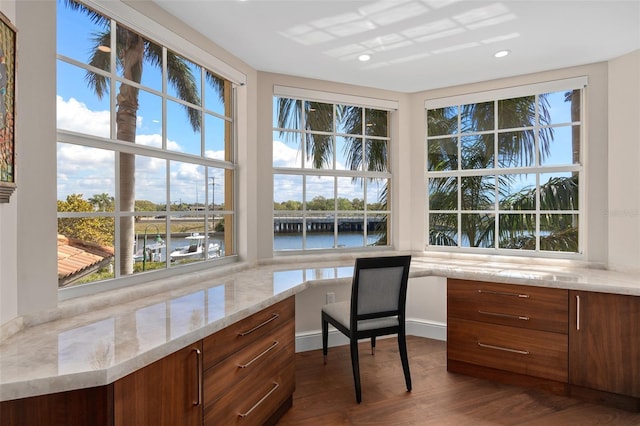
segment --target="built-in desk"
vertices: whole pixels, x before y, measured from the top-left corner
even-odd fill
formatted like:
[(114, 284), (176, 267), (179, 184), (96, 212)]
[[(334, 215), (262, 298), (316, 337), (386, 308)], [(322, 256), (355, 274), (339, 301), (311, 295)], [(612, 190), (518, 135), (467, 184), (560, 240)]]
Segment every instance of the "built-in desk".
[[(0, 402), (33, 396), (107, 385), (294, 295), (309, 287), (328, 282), (350, 284), (354, 256), (342, 256), (332, 259), (317, 257), (314, 262), (297, 259), (254, 267), (238, 264), (208, 272), (200, 272), (157, 282), (62, 302), (56, 311), (25, 319), (25, 324), (37, 323), (18, 332), (0, 343)], [(413, 256), (409, 278), (433, 276), (623, 295), (640, 296), (640, 278), (632, 275), (584, 268), (573, 268), (556, 261), (552, 266), (493, 262), (489, 259), (467, 260)]]

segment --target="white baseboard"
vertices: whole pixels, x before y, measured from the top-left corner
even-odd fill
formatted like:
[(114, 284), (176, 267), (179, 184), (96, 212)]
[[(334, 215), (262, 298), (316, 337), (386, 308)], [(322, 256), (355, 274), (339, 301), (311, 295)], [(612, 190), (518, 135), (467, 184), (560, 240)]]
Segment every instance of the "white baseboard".
[[(406, 321), (406, 331), (407, 335), (422, 337), (445, 341), (446, 339), (446, 324), (442, 323), (432, 322), (421, 320), (411, 319)], [(320, 349), (322, 348), (322, 339), (321, 330), (308, 331), (310, 332), (296, 333), (296, 352), (301, 352)], [(350, 341), (341, 333), (334, 329), (329, 329), (329, 347), (347, 345)]]

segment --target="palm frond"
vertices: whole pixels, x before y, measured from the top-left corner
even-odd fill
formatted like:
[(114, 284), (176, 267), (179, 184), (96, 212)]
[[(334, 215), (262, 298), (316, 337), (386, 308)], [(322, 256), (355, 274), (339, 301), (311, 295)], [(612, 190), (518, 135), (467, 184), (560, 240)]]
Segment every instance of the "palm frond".
[[(200, 99), (194, 75), (191, 71), (186, 60), (172, 52), (167, 51), (167, 76), (168, 82), (174, 86), (179, 98), (185, 101), (196, 105), (200, 105)], [(185, 106), (191, 127), (196, 131), (201, 128), (202, 117), (198, 110)]]

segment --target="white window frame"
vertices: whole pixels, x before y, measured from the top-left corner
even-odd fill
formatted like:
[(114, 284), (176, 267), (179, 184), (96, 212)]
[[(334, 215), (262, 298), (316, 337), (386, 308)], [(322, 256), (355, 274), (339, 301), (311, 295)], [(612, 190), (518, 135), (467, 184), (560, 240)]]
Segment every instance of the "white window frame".
[[(333, 104), (334, 110), (334, 123), (335, 125), (335, 105), (346, 105), (388, 111), (390, 115), (398, 110), (398, 101), (373, 98), (294, 87), (274, 85), (273, 97), (296, 99), (303, 102), (307, 101)], [(338, 199), (337, 178), (342, 177), (350, 178), (354, 177), (363, 178), (367, 186), (367, 179), (376, 178), (389, 180), (393, 189), (396, 180), (392, 168), (392, 140), (391, 117), (389, 117), (388, 136), (384, 138), (372, 136), (368, 137), (363, 133), (363, 139), (385, 140), (388, 144), (387, 155), (388, 171), (384, 172), (329, 169), (272, 167), (272, 176), (279, 175), (289, 175), (302, 176), (304, 182), (307, 176), (328, 176), (336, 178), (334, 185), (334, 199)], [(378, 250), (390, 250), (393, 246), (392, 226), (395, 216), (391, 199), (394, 191), (390, 189), (388, 195), (388, 210), (384, 211), (373, 210), (370, 214), (387, 214), (387, 244), (382, 246), (368, 246), (340, 248), (336, 247), (326, 248), (306, 248), (306, 227), (302, 228), (303, 249), (272, 250), (275, 256), (318, 253), (319, 252), (350, 252)], [(281, 131), (304, 133), (306, 131), (291, 129), (282, 129), (274, 127), (272, 132)], [(341, 214), (341, 210), (333, 210), (329, 212), (335, 215), (336, 222)], [(344, 135), (337, 132), (334, 125), (333, 132), (329, 134), (335, 138)], [(365, 202), (363, 211), (366, 222), (368, 210)], [(336, 225), (334, 231), (334, 239), (337, 237), (339, 231)], [(306, 210), (298, 212), (306, 218)], [(272, 248), (275, 236), (275, 232), (272, 232)], [(303, 185), (302, 194), (305, 200), (305, 189)], [(366, 241), (367, 230), (365, 226), (364, 233)], [(282, 213), (274, 210), (272, 214)], [(334, 151), (334, 164), (336, 154)]]
[[(575, 90), (581, 90), (580, 108), (581, 118), (578, 123), (570, 123), (580, 125), (580, 159), (578, 164), (558, 166), (541, 166), (537, 164), (530, 167), (478, 169), (461, 169), (458, 161), (458, 170), (446, 171), (429, 171), (425, 160), (424, 164), (425, 199), (424, 210), (425, 225), (424, 234), (425, 252), (442, 252), (504, 255), (509, 256), (582, 260), (586, 258), (585, 235), (587, 228), (587, 218), (585, 206), (586, 183), (585, 156), (586, 149), (585, 94), (589, 79), (585, 76), (571, 78), (562, 79), (500, 89), (425, 100), (424, 105), (426, 117), (427, 110), (485, 102), (496, 102), (501, 100), (535, 95), (537, 100), (539, 94)], [(525, 250), (497, 248), (462, 247), (459, 240), (457, 246), (429, 245), (429, 178), (450, 177), (454, 176), (458, 179), (469, 176), (491, 176), (510, 173), (527, 173), (536, 175), (536, 192), (539, 193), (540, 181), (540, 173), (575, 172), (579, 174), (579, 210), (563, 210), (558, 212), (579, 215), (578, 252), (562, 252), (540, 251), (537, 241), (535, 250)], [(460, 236), (460, 213), (492, 212), (497, 219), (500, 210), (497, 201), (492, 209), (476, 210), (436, 211), (440, 213), (456, 213), (458, 217), (458, 236)], [(428, 140), (441, 138), (443, 134), (432, 138), (427, 135), (427, 128), (425, 128), (424, 159), (428, 159)], [(540, 235), (539, 223), (537, 219), (535, 234)], [(536, 203), (536, 218), (540, 213), (540, 205)], [(458, 143), (458, 158), (461, 158), (461, 147)], [(511, 131), (519, 129), (499, 129), (503, 131)], [(494, 134), (498, 134), (498, 129), (493, 129)], [(557, 126), (563, 126), (568, 123), (562, 123)], [(533, 129), (538, 129), (538, 122)]]

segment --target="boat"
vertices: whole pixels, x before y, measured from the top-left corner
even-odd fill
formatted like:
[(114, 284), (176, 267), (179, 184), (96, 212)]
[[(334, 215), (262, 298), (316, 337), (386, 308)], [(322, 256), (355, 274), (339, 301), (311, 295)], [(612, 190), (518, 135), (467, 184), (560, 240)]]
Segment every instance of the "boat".
[[(178, 248), (174, 250), (170, 253), (170, 259), (173, 261), (187, 260), (200, 259), (204, 259), (204, 252), (205, 236), (198, 233), (194, 233), (184, 238), (189, 242), (189, 244)], [(220, 257), (220, 245), (217, 243), (209, 242), (207, 252), (208, 254), (208, 258), (216, 257)]]
[[(164, 261), (166, 250), (166, 245), (164, 241), (160, 240), (161, 241), (152, 243), (140, 248), (133, 256), (135, 262), (141, 262), (145, 261), (160, 262)], [(146, 252), (146, 257), (145, 259), (144, 252)]]

